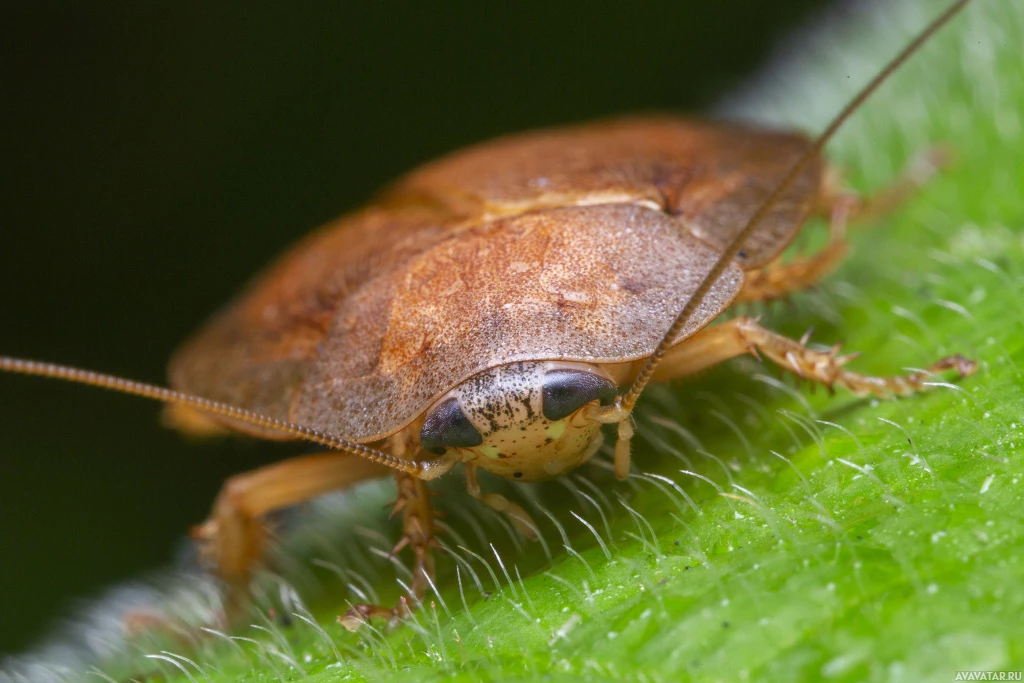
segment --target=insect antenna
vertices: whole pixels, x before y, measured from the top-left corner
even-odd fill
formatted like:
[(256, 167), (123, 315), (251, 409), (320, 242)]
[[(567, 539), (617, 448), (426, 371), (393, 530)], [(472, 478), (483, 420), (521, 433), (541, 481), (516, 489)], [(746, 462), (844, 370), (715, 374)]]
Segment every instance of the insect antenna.
[(640, 395), (652, 377), (656, 368), (663, 359), (667, 351), (720, 277), (742, 248), (749, 237), (765, 218), (780, 198), (791, 186), (810, 162), (819, 155), (840, 127), (877, 89), (892, 74), (941, 28), (968, 4), (969, 0), (957, 0), (927, 26), (860, 91), (832, 121), (762, 203), (744, 227), (726, 247), (673, 322), (653, 353), (649, 356), (637, 377), (619, 402), (620, 409), (627, 414), (632, 411)]
[(403, 460), (378, 449), (350, 441), (314, 428), (276, 418), (242, 408), (159, 386), (69, 366), (4, 356), (0, 356), (0, 372), (58, 379), (73, 383), (91, 386), (172, 404), (177, 404), (285, 434), (335, 450), (350, 453), (381, 465), (425, 479), (432, 479), (451, 467), (445, 458), (421, 462)]

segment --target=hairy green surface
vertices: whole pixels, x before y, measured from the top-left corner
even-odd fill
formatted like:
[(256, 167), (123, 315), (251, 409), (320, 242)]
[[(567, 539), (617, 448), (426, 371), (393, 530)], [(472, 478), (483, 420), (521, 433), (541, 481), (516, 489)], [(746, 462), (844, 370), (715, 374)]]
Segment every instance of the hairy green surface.
[[(518, 539), (496, 515), (458, 494), (459, 481), (442, 485), (453, 557), (440, 557), (436, 594), (410, 622), (387, 635), (370, 627), (349, 634), (334, 619), (360, 598), (331, 576), (338, 573), (359, 587), (359, 575), (387, 602), (401, 592), (385, 555), (396, 528), (379, 513), (387, 487), (373, 486), (319, 506), (308, 526), (297, 525), (278, 566), (308, 604), (266, 599), (256, 627), (239, 629), (234, 640), (215, 635), (136, 644), (132, 654), (99, 665), (112, 680), (237, 681), (434, 680), (608, 678), (645, 681), (829, 678), (839, 680), (952, 680), (958, 670), (1024, 670), (1024, 531), (1022, 445), (1024, 441), (1024, 327), (1020, 310), (1024, 289), (1024, 137), (1022, 133), (1024, 9), (1016, 0), (979, 0), (932, 42), (852, 119), (829, 151), (861, 192), (883, 185), (916, 152), (937, 141), (952, 144), (957, 162), (902, 209), (852, 236), (852, 256), (821, 288), (765, 310), (764, 324), (795, 337), (814, 325), (814, 340), (864, 352), (854, 368), (887, 375), (958, 352), (979, 360), (978, 375), (909, 399), (880, 401), (808, 391), (750, 358), (731, 362), (695, 380), (649, 391), (638, 417), (634, 476), (620, 484), (609, 475), (607, 454), (565, 481), (530, 487), (485, 481), (519, 500), (543, 527), (544, 545)], [(827, 27), (814, 54), (783, 71), (785, 78), (736, 104), (748, 115), (817, 129), (943, 2), (922, 1), (874, 8), (875, 24), (860, 20)]]

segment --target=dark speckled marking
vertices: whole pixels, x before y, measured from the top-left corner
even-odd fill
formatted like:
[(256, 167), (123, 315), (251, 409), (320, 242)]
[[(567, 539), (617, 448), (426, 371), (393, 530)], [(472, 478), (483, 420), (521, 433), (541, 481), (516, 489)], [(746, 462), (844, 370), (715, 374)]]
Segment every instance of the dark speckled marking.
[(467, 419), (475, 425), (482, 437), (482, 444), (464, 455), (484, 469), (501, 476), (524, 481), (541, 481), (576, 467), (582, 461), (598, 425), (589, 421), (570, 425), (564, 420), (552, 421), (545, 411), (547, 379), (559, 375), (581, 376), (588, 381), (601, 376), (599, 369), (593, 366), (552, 361), (513, 363), (496, 367), (474, 376), (452, 391), (448, 396), (457, 401)]
[(522, 431), (526, 431), (526, 427), (541, 417), (534, 403), (538, 401), (540, 389), (540, 376), (536, 363), (515, 363), (482, 373), (467, 381), (462, 390), (463, 403), (467, 412), (486, 424), (488, 434), (517, 426)]

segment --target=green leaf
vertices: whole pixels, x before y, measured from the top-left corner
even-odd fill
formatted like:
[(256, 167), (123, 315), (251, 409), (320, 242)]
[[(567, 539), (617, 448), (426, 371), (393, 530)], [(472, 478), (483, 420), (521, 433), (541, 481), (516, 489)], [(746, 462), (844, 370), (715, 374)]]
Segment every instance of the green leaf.
[[(334, 621), (354, 597), (331, 574), (355, 571), (389, 601), (401, 593), (385, 555), (396, 528), (380, 513), (387, 487), (374, 485), (319, 504), (284, 544), (279, 566), (310, 607), (264, 599), (260, 605), (303, 615), (287, 623), (265, 615), (230, 644), (218, 635), (136, 643), (136, 654), (111, 658), (100, 667), (115, 680), (145, 672), (149, 680), (197, 681), (570, 679), (681, 680), (953, 680), (957, 671), (1024, 669), (1024, 516), (1022, 512), (1024, 424), (1024, 325), (1024, 149), (1023, 4), (1012, 0), (980, 0), (940, 33), (849, 122), (829, 152), (861, 193), (884, 186), (914, 154), (938, 142), (953, 148), (956, 162), (903, 207), (869, 227), (851, 229), (852, 255), (819, 289), (766, 309), (763, 324), (795, 337), (814, 325), (814, 340), (864, 352), (853, 366), (861, 372), (892, 375), (957, 352), (978, 360), (977, 375), (907, 399), (879, 401), (798, 389), (752, 359), (739, 359), (691, 381), (652, 389), (641, 404), (634, 456), (638, 475), (621, 484), (599, 462), (560, 482), (530, 487), (487, 480), (484, 485), (518, 499), (541, 524), (547, 548), (520, 540), (493, 513), (460, 494), (458, 481), (440, 486), (452, 531), (445, 539), (460, 559), (440, 556), (436, 595), (407, 624), (388, 634), (367, 627), (351, 635)], [(818, 130), (945, 2), (922, 0), (877, 8), (875, 15), (835, 22), (816, 36), (815, 46), (730, 107), (750, 116)], [(192, 660), (143, 658), (164, 649)]]

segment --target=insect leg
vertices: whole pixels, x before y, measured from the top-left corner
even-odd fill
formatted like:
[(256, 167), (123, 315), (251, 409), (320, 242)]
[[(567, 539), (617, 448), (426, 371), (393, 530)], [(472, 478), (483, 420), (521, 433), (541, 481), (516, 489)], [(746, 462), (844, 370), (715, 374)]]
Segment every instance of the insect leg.
[(164, 407), (161, 417), (163, 426), (175, 430), (188, 437), (199, 439), (205, 439), (220, 436), (229, 435), (231, 431), (211, 417), (196, 409), (178, 404), (169, 404)]
[(343, 453), (323, 453), (297, 457), (232, 477), (225, 483), (215, 502), (210, 518), (193, 529), (193, 536), (200, 542), (202, 555), (213, 563), (217, 572), (234, 590), (233, 598), (244, 598), (253, 566), (262, 558), (267, 534), (261, 516), (271, 511), (303, 502), (333, 490), (340, 489), (368, 479), (384, 476), (392, 471), (388, 468), (365, 460), (357, 456)]
[(818, 351), (760, 326), (753, 318), (741, 317), (703, 330), (670, 350), (654, 379), (664, 380), (693, 373), (733, 357), (749, 353), (759, 357), (764, 355), (780, 366), (804, 379), (820, 383), (831, 389), (837, 384), (859, 396), (872, 395), (883, 397), (896, 395), (902, 396), (929, 389), (927, 383), (935, 373), (953, 369), (963, 376), (973, 374), (977, 367), (975, 362), (958, 355), (946, 357), (932, 364), (924, 370), (900, 376), (876, 377), (863, 375), (843, 368), (858, 354), (840, 356), (838, 345), (826, 351)]
[(830, 242), (825, 248), (809, 257), (796, 259), (784, 264), (777, 260), (764, 267), (747, 272), (743, 288), (736, 302), (769, 301), (782, 298), (795, 292), (812, 286), (838, 266), (845, 256), (847, 249), (845, 238), (846, 227), (850, 221), (862, 221), (891, 212), (917, 192), (939, 170), (949, 164), (949, 153), (944, 147), (933, 147), (918, 155), (891, 184), (873, 195), (866, 197), (841, 190), (841, 174), (837, 167), (827, 168), (822, 184), (823, 189), (815, 210), (815, 214), (830, 221)]
[(743, 287), (737, 298), (736, 302), (746, 302), (769, 301), (782, 298), (794, 292), (813, 286), (824, 276), (833, 270), (844, 259), (847, 249), (846, 242), (841, 238), (832, 240), (828, 246), (808, 258), (798, 258), (785, 264), (772, 263), (765, 267), (746, 272)]
[(396, 553), (406, 546), (413, 548), (415, 556), (411, 589), (413, 595), (417, 600), (422, 598), (428, 585), (434, 574), (434, 563), (432, 551), (437, 545), (434, 533), (434, 511), (430, 501), (431, 493), (424, 481), (404, 473), (395, 473), (398, 494), (393, 513), (403, 512), (403, 537), (391, 552)]
[(338, 620), (349, 630), (354, 631), (363, 622), (370, 618), (379, 617), (395, 620), (407, 614), (412, 609), (407, 600), (420, 602), (434, 576), (434, 560), (433, 551), (437, 546), (434, 522), (435, 513), (430, 501), (431, 493), (424, 480), (402, 472), (395, 473), (397, 494), (392, 515), (403, 512), (403, 536), (391, 552), (396, 554), (406, 547), (412, 548), (415, 558), (412, 583), (409, 587), (410, 597), (403, 596), (397, 606), (390, 608), (378, 605), (359, 604), (354, 606)]
[(486, 504), (495, 510), (506, 515), (511, 522), (530, 540), (537, 540), (537, 525), (525, 510), (517, 504), (510, 501), (503, 495), (483, 492), (478, 481), (477, 466), (467, 462), (464, 466), (468, 493), (472, 497)]
[(951, 150), (947, 146), (938, 145), (927, 148), (914, 157), (911, 161), (890, 184), (868, 196), (863, 196), (842, 189), (842, 171), (837, 167), (831, 166), (826, 169), (819, 198), (814, 213), (819, 217), (827, 219), (834, 218), (837, 208), (845, 212), (848, 220), (864, 222), (885, 215), (895, 210), (914, 195), (937, 173), (950, 165), (952, 158)]

